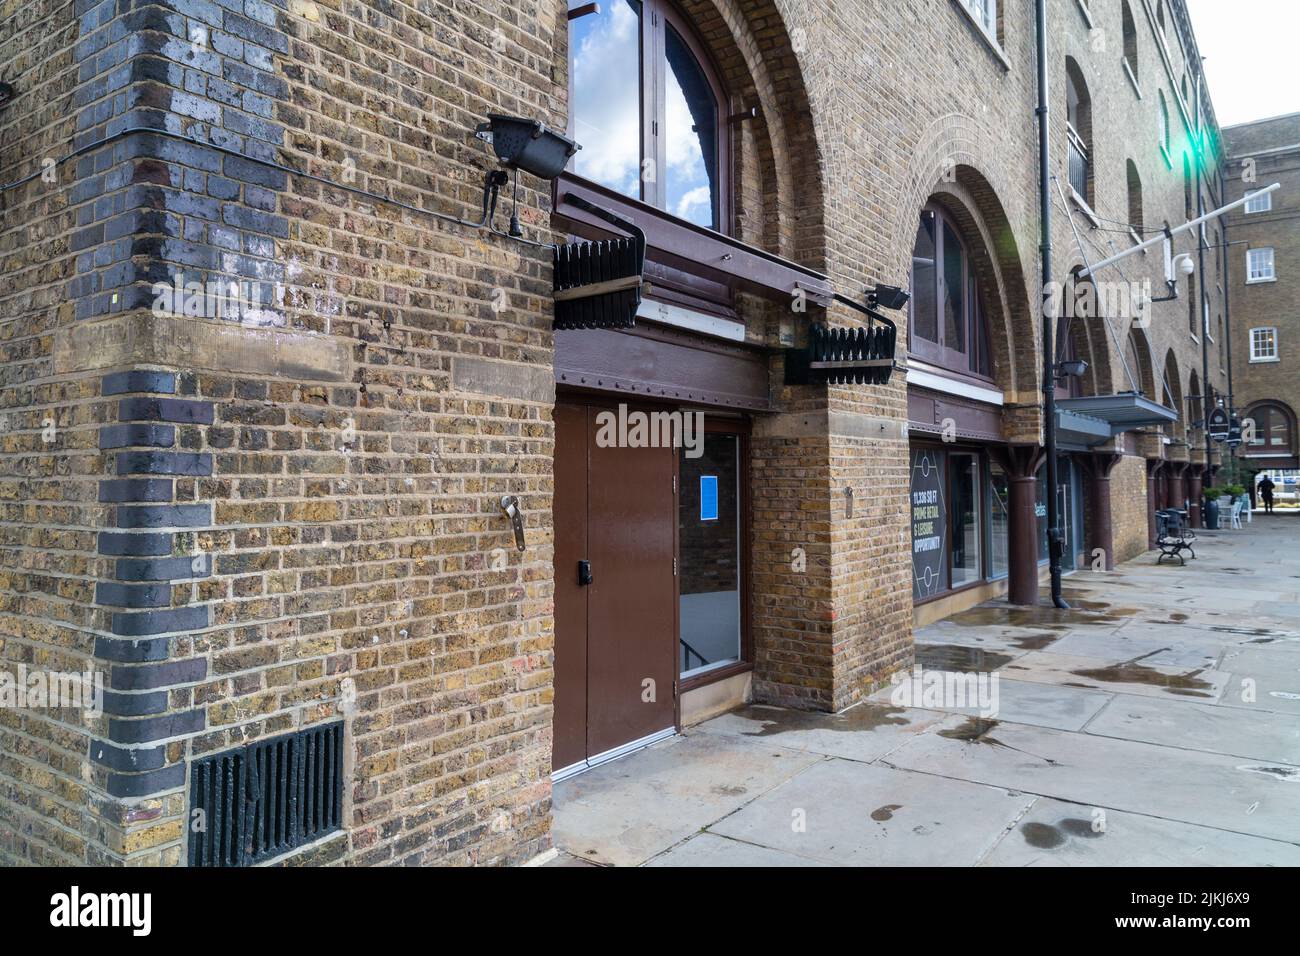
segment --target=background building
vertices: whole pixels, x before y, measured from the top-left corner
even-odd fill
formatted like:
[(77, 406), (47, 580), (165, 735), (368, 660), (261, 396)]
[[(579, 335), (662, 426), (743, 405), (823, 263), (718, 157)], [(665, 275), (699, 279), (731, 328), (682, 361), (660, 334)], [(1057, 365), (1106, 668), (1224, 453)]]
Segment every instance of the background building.
[[(1228, 127), (1224, 131), (1229, 157), (1224, 176), (1230, 201), (1275, 182), (1283, 188), (1235, 210), (1229, 219), (1228, 276), (1231, 292), (1233, 343), (1233, 395), (1241, 416), (1254, 422), (1254, 442), (1242, 446), (1238, 453), (1247, 473), (1293, 471), (1298, 467), (1295, 410), (1300, 399), (1300, 359), (1295, 348), (1300, 331), (1300, 287), (1295, 272), (1300, 255), (1300, 232), (1295, 224), (1300, 210), (1300, 113)], [(1276, 474), (1277, 493), (1294, 493), (1294, 475), (1289, 489)]]
[[(1139, 256), (1093, 279), (1101, 312), (1061, 320), (1059, 359), (1086, 359), (1086, 375), (1062, 380), (1062, 482), (1043, 483), (1035, 44), (1032, 9), (972, 0), (913, 5), (742, 0), (478, 4), (288, 0), (40, 1), (0, 8), (0, 56), (18, 95), (0, 114), (2, 405), (7, 425), (0, 468), (0, 662), (107, 675), (103, 714), (46, 708), (0, 711), (0, 860), (35, 863), (519, 863), (548, 848), (551, 771), (573, 772), (746, 699), (826, 711), (851, 706), (912, 660), (912, 624), (1000, 594), (1035, 602), (1047, 493), (1061, 501), (1071, 566), (1111, 565), (1144, 549), (1155, 504), (1195, 504), (1208, 460), (1193, 406), (1206, 389), (1227, 393), (1217, 260), (1212, 255), (1135, 329), (1113, 287), (1164, 283), (1160, 255)], [(1051, 3), (1053, 267), (1061, 279), (1144, 236), (1218, 205), (1218, 139), (1181, 2)], [(651, 291), (633, 328), (553, 328), (552, 242), (623, 235), (594, 206), (644, 230)], [(786, 350), (806, 348), (813, 325), (862, 326), (865, 291), (880, 283), (912, 291), (897, 321), (900, 367), (884, 386), (789, 383)], [(554, 184), (523, 174), (491, 200), (495, 155), (474, 131), (490, 112), (538, 118), (583, 145)], [(703, 452), (602, 443), (601, 413), (702, 413)], [(522, 551), (501, 502), (512, 495), (524, 520)]]

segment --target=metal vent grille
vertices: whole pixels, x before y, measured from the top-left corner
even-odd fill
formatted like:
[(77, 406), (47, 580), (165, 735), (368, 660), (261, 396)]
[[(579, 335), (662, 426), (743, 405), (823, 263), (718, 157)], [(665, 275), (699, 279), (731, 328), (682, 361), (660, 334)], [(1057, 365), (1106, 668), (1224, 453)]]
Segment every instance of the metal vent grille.
[(191, 768), (191, 797), (189, 865), (203, 867), (247, 867), (307, 843), (340, 827), (342, 796), (343, 724), (339, 722), (260, 742), (194, 762)]

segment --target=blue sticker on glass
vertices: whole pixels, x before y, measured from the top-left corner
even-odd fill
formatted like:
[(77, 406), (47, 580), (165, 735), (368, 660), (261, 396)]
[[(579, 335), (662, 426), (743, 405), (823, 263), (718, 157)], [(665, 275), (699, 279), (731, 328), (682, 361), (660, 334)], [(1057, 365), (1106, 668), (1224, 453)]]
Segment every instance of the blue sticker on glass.
[(717, 476), (703, 475), (700, 478), (700, 519), (704, 521), (719, 520), (718, 480)]

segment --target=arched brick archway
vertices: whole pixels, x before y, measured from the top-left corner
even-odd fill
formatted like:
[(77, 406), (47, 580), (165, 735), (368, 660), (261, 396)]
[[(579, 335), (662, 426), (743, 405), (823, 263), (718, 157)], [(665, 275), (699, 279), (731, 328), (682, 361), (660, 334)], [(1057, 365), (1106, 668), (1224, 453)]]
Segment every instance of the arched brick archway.
[[(975, 168), (958, 166), (954, 181), (937, 183), (927, 200), (941, 206), (951, 215), (968, 241), (971, 261), (987, 297), (989, 346), (991, 352), (993, 378), (1003, 390), (1013, 393), (1034, 387), (1037, 380), (1037, 358), (1034, 347), (1036, 329), (1031, 304), (1025, 292), (1026, 280), (1018, 250), (1002, 205), (988, 182)], [(906, 235), (915, 233), (915, 226)]]
[(1177, 359), (1174, 352), (1171, 348), (1167, 353), (1164, 365), (1160, 396), (1161, 402), (1173, 408), (1178, 414), (1177, 421), (1169, 425), (1166, 432), (1171, 438), (1185, 440), (1187, 431), (1186, 411), (1183, 399), (1183, 393)]
[(698, 38), (710, 54), (727, 90), (731, 114), (737, 115), (757, 106), (755, 118), (737, 125), (739, 148), (734, 151), (737, 187), (734, 197), (738, 236), (765, 249), (814, 268), (824, 269), (826, 260), (822, 150), (814, 127), (809, 97), (788, 26), (773, 0), (677, 0), (677, 6), (696, 28)]

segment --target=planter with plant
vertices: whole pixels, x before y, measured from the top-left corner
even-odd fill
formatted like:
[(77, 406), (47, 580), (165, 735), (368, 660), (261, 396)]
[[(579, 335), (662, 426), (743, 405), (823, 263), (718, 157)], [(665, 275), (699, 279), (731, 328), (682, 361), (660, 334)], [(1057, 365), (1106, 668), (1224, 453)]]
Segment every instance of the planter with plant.
[(1224, 494), (1224, 490), (1216, 487), (1208, 487), (1203, 489), (1202, 494), (1206, 502), (1204, 516), (1205, 527), (1209, 530), (1217, 530), (1219, 526), (1220, 507), (1217, 500)]

